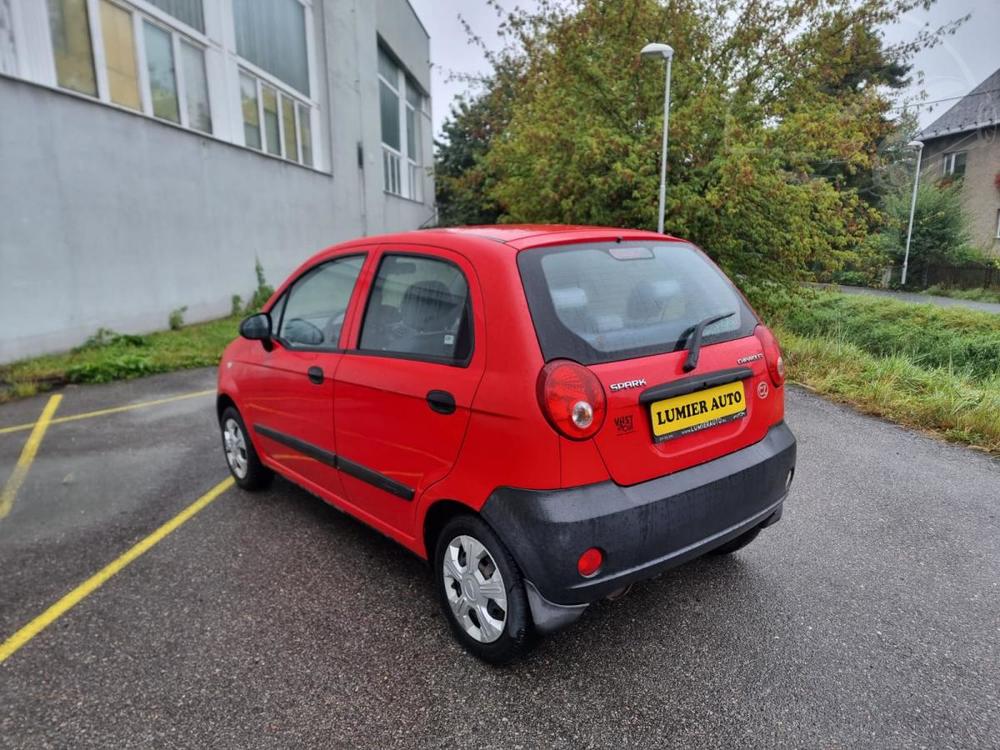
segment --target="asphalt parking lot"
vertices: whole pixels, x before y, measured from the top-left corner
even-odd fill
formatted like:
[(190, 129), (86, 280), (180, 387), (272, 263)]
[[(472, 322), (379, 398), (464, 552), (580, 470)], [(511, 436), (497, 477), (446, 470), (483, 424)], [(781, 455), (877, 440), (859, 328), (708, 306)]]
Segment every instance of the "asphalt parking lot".
[[(573, 628), (544, 640), (529, 659), (505, 670), (484, 666), (462, 653), (437, 610), (424, 564), (389, 541), (280, 479), (266, 493), (251, 495), (231, 487), (0, 662), (0, 747), (499, 747), (1000, 747), (1000, 461), (866, 417), (795, 388), (788, 395), (788, 420), (800, 441), (796, 481), (782, 521), (733, 558), (699, 560), (638, 587), (625, 599), (594, 606)], [(227, 476), (213, 414), (213, 371), (199, 370), (113, 385), (66, 389), (55, 419), (152, 401), (160, 403), (51, 424), (0, 528), (0, 643), (208, 492)], [(0, 487), (14, 472), (31, 430), (43, 410), (47, 395), (0, 407)]]

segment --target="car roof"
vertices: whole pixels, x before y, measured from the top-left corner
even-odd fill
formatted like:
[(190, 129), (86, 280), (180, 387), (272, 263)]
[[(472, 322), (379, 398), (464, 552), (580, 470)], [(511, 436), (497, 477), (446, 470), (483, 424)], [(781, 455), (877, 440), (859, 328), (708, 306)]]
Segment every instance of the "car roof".
[[(453, 245), (457, 238), (487, 241), (499, 249), (504, 246), (516, 252), (535, 247), (566, 243), (619, 239), (624, 240), (642, 240), (681, 241), (676, 237), (643, 230), (609, 227), (577, 225), (511, 224), (507, 225), (486, 225), (423, 229), (366, 238), (366, 244), (379, 244), (395, 242), (413, 244), (436, 244)], [(473, 242), (481, 246), (486, 243)]]

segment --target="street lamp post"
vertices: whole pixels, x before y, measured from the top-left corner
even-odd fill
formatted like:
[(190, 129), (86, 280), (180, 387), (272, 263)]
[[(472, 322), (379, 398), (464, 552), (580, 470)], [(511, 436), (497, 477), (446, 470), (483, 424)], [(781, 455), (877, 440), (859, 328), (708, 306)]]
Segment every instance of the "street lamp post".
[(667, 161), (669, 125), (669, 115), (671, 72), (671, 66), (674, 49), (668, 45), (660, 43), (650, 43), (643, 47), (640, 53), (642, 57), (657, 57), (666, 60), (666, 70), (664, 104), (664, 115), (662, 140), (661, 171), (659, 197), (658, 232), (662, 234), (664, 230), (665, 201), (666, 195)]
[(914, 140), (906, 144), (910, 147), (917, 149), (917, 159), (910, 213), (908, 227), (901, 277), (901, 286), (905, 286), (907, 277), (909, 254), (919, 182), (922, 151), (924, 144), (918, 140)]

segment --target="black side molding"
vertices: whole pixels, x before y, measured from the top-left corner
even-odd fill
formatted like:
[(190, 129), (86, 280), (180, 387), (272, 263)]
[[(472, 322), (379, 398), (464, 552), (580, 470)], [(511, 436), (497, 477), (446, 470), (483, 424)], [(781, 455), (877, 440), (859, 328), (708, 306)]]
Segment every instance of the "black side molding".
[(683, 395), (707, 388), (749, 378), (753, 375), (753, 371), (747, 367), (738, 367), (680, 379), (672, 382), (650, 387), (643, 391), (639, 397), (639, 402), (644, 405), (667, 398)]
[(416, 490), (374, 470), (342, 457), (313, 444), (263, 425), (255, 423), (253, 427), (254, 431), (316, 460), (372, 485), (406, 501), (412, 501)]
[(253, 425), (255, 431), (265, 436), (329, 466), (336, 468), (338, 459), (335, 454), (310, 443), (260, 424)]
[(414, 490), (403, 484), (371, 469), (342, 457), (338, 457), (337, 462), (338, 468), (345, 473), (379, 488), (404, 500), (411, 501), (414, 495)]

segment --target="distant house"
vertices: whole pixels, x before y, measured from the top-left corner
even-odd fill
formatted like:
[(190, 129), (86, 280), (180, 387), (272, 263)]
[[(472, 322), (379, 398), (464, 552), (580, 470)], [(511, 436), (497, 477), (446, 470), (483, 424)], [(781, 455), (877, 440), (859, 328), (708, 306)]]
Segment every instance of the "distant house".
[(961, 180), (961, 195), (970, 224), (973, 244), (1000, 257), (1000, 69), (998, 69), (918, 135), (918, 139), (925, 143), (921, 173), (924, 178)]

